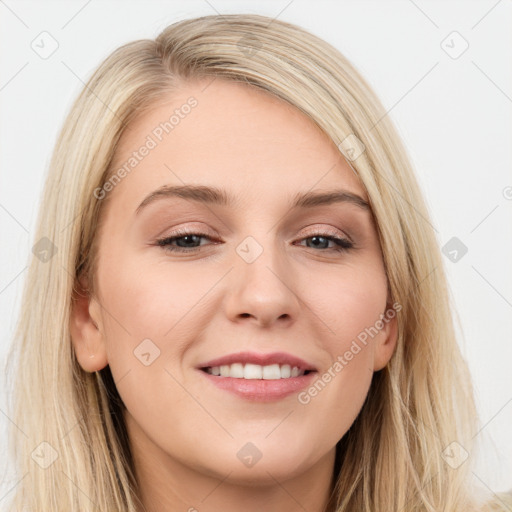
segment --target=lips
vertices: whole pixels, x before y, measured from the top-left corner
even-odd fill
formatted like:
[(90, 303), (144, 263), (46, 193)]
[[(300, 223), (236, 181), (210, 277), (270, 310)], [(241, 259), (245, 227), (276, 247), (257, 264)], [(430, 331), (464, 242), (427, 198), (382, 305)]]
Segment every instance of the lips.
[(296, 367), (302, 372), (312, 372), (317, 371), (314, 365), (300, 358), (284, 352), (278, 352), (266, 354), (260, 354), (252, 352), (242, 352), (231, 354), (202, 363), (196, 367), (205, 371), (208, 368), (218, 367), (226, 365), (231, 365), (236, 363), (257, 365), (261, 366), (280, 365), (289, 365), (291, 368)]
[(283, 352), (267, 354), (259, 354), (251, 352), (240, 352), (201, 363), (196, 368), (207, 381), (220, 389), (252, 402), (270, 402), (280, 400), (305, 388), (316, 378), (317, 371), (314, 365), (298, 357)]

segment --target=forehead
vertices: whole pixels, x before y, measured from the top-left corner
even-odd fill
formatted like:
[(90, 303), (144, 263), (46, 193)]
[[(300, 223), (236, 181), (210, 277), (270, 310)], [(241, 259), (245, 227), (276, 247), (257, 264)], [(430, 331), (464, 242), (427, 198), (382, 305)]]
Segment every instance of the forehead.
[(128, 175), (116, 188), (116, 192), (138, 197), (164, 184), (200, 184), (226, 188), (236, 195), (276, 197), (284, 193), (342, 186), (367, 198), (358, 179), (335, 145), (310, 118), (288, 103), (250, 85), (212, 77), (184, 84), (130, 124), (117, 149), (112, 171), (124, 166)]

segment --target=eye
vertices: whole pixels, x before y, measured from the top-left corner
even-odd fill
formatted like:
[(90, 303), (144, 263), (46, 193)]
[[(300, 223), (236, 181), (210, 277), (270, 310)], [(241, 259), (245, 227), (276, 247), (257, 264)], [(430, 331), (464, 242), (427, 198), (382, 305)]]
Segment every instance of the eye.
[[(335, 251), (340, 252), (347, 251), (355, 246), (352, 242), (346, 238), (337, 236), (331, 233), (314, 233), (300, 240), (306, 242), (306, 246), (310, 248), (323, 249), (323, 252), (328, 251)], [(329, 242), (333, 243), (335, 246), (328, 247)], [(309, 244), (307, 244), (308, 239), (312, 242)]]
[[(205, 238), (209, 240), (213, 240), (210, 236), (204, 233), (188, 231), (186, 230), (181, 230), (176, 232), (171, 236), (157, 240), (157, 244), (169, 251), (174, 252), (189, 252), (187, 253), (195, 252), (200, 249), (201, 244), (199, 243), (201, 238)], [(175, 242), (178, 245), (174, 245)]]
[[(199, 251), (202, 245), (209, 245), (207, 244), (201, 244), (201, 239), (213, 240), (213, 238), (206, 233), (180, 230), (167, 237), (157, 240), (157, 245), (169, 251), (174, 252), (192, 253)], [(318, 249), (322, 252), (331, 251), (340, 252), (347, 251), (353, 248), (355, 244), (346, 238), (340, 237), (332, 233), (317, 232), (319, 233), (313, 233), (299, 241), (304, 242), (305, 240), (308, 248)], [(334, 244), (329, 248), (329, 243)], [(306, 242), (310, 240), (310, 245)]]

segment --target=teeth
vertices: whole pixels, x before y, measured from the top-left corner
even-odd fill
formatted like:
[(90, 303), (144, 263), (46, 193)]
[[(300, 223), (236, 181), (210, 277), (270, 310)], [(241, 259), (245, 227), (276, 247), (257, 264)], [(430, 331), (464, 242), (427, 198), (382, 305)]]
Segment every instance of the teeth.
[(246, 364), (244, 368), (243, 378), (246, 379), (262, 379), (262, 373), (263, 369), (261, 366), (253, 364)]
[(245, 373), (244, 369), (244, 365), (240, 363), (235, 363), (231, 365), (229, 372), (229, 376), (235, 378), (244, 378)]
[(291, 369), (290, 365), (283, 365), (280, 367), (281, 377), (282, 378), (289, 378), (291, 375)]
[(277, 363), (273, 365), (265, 366), (263, 368), (263, 379), (267, 380), (280, 379), (281, 377), (280, 367)]
[(281, 365), (275, 364), (264, 366), (248, 363), (244, 365), (240, 363), (234, 363), (230, 365), (224, 365), (206, 368), (206, 372), (216, 376), (247, 379), (252, 380), (256, 379), (271, 380), (283, 379), (293, 377), (303, 376), (305, 372), (297, 367), (292, 367), (287, 364)]

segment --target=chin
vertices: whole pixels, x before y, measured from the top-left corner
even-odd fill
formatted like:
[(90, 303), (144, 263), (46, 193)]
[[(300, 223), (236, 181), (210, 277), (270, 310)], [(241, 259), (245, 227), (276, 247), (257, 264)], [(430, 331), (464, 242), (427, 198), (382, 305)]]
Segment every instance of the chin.
[(208, 459), (203, 462), (203, 472), (215, 477), (223, 479), (229, 474), (228, 481), (234, 484), (253, 487), (257, 487), (269, 485), (275, 485), (276, 479), (280, 482), (297, 476), (305, 472), (317, 463), (320, 458), (318, 449), (313, 446), (291, 444), (287, 444), (276, 438), (277, 443), (263, 440), (252, 442), (236, 442), (226, 449), (220, 446), (214, 452), (210, 451)]

